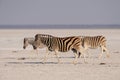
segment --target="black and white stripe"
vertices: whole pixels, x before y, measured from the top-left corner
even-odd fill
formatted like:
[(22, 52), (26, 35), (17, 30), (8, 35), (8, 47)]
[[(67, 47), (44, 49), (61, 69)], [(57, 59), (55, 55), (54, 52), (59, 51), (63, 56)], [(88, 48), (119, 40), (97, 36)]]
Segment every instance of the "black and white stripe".
[(102, 55), (104, 51), (105, 53), (106, 51), (107, 57), (109, 57), (109, 53), (106, 47), (106, 41), (107, 41), (105, 37), (103, 36), (80, 36), (82, 39), (82, 45), (84, 50), (87, 50), (89, 48), (94, 49), (100, 47), (102, 49), (102, 53), (100, 54), (99, 59)]
[(80, 54), (80, 49), (81, 41), (80, 37), (73, 36), (69, 37), (56, 37), (51, 35), (41, 34), (37, 34), (36, 36), (35, 34), (35, 39), (36, 45), (37, 43), (39, 47), (40, 43), (42, 43), (47, 46), (49, 50), (54, 51), (55, 51), (56, 57), (58, 58), (58, 62), (59, 60), (58, 51), (63, 52), (67, 52), (67, 51), (75, 49), (76, 50), (74, 63), (76, 63), (79, 52)]

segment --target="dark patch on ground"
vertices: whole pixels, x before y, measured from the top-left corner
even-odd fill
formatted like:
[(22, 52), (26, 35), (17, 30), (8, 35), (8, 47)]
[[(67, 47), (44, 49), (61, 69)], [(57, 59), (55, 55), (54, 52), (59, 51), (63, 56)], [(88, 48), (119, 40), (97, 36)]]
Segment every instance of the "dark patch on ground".
[(106, 65), (106, 63), (101, 63), (98, 65)]
[(22, 58), (18, 58), (18, 60), (25, 60), (27, 58), (23, 57)]
[(19, 51), (12, 51), (13, 53), (17, 53)]
[(114, 51), (116, 52), (112, 52), (115, 53), (120, 53), (119, 51)]

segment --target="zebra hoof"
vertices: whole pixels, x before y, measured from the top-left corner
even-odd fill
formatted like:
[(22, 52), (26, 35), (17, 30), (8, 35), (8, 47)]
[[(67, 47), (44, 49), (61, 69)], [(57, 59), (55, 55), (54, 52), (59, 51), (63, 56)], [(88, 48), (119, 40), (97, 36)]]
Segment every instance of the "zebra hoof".
[(110, 55), (108, 53), (107, 58), (110, 58)]
[(75, 61), (73, 61), (72, 64), (76, 65), (78, 63)]

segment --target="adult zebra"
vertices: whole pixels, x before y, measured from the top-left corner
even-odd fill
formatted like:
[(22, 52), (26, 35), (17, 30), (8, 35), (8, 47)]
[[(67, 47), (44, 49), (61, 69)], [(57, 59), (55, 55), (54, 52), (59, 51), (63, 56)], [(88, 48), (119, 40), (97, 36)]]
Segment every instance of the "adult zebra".
[[(81, 38), (76, 36), (66, 37), (56, 37), (51, 35), (43, 34), (36, 34), (35, 37), (36, 46), (35, 47), (39, 46), (41, 43), (42, 43), (47, 46), (49, 50), (54, 51), (56, 56), (58, 60), (58, 62), (60, 62), (59, 58), (58, 51), (62, 52), (66, 52), (70, 50), (75, 50), (77, 51), (73, 54), (75, 54), (75, 58), (73, 62), (75, 65), (77, 63), (77, 59), (81, 53), (80, 50), (81, 46), (82, 47), (81, 43), (82, 45)], [(47, 52), (43, 62), (44, 63), (47, 57), (48, 53)]]

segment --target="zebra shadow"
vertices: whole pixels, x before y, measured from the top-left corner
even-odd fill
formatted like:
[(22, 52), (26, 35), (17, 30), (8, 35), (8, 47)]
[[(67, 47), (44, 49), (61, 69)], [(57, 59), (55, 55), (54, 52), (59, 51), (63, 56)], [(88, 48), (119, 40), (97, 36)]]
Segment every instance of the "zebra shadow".
[(61, 56), (63, 57), (58, 57), (61, 58), (76, 58), (74, 57), (65, 57)]
[[(7, 62), (7, 64), (74, 64), (71, 62), (60, 62), (62, 63), (54, 62), (44, 62), (46, 63), (40, 62)], [(78, 62), (77, 64), (83, 64), (79, 62)]]
[(40, 62), (6, 62), (9, 64), (57, 64), (57, 62), (44, 62), (46, 63)]

